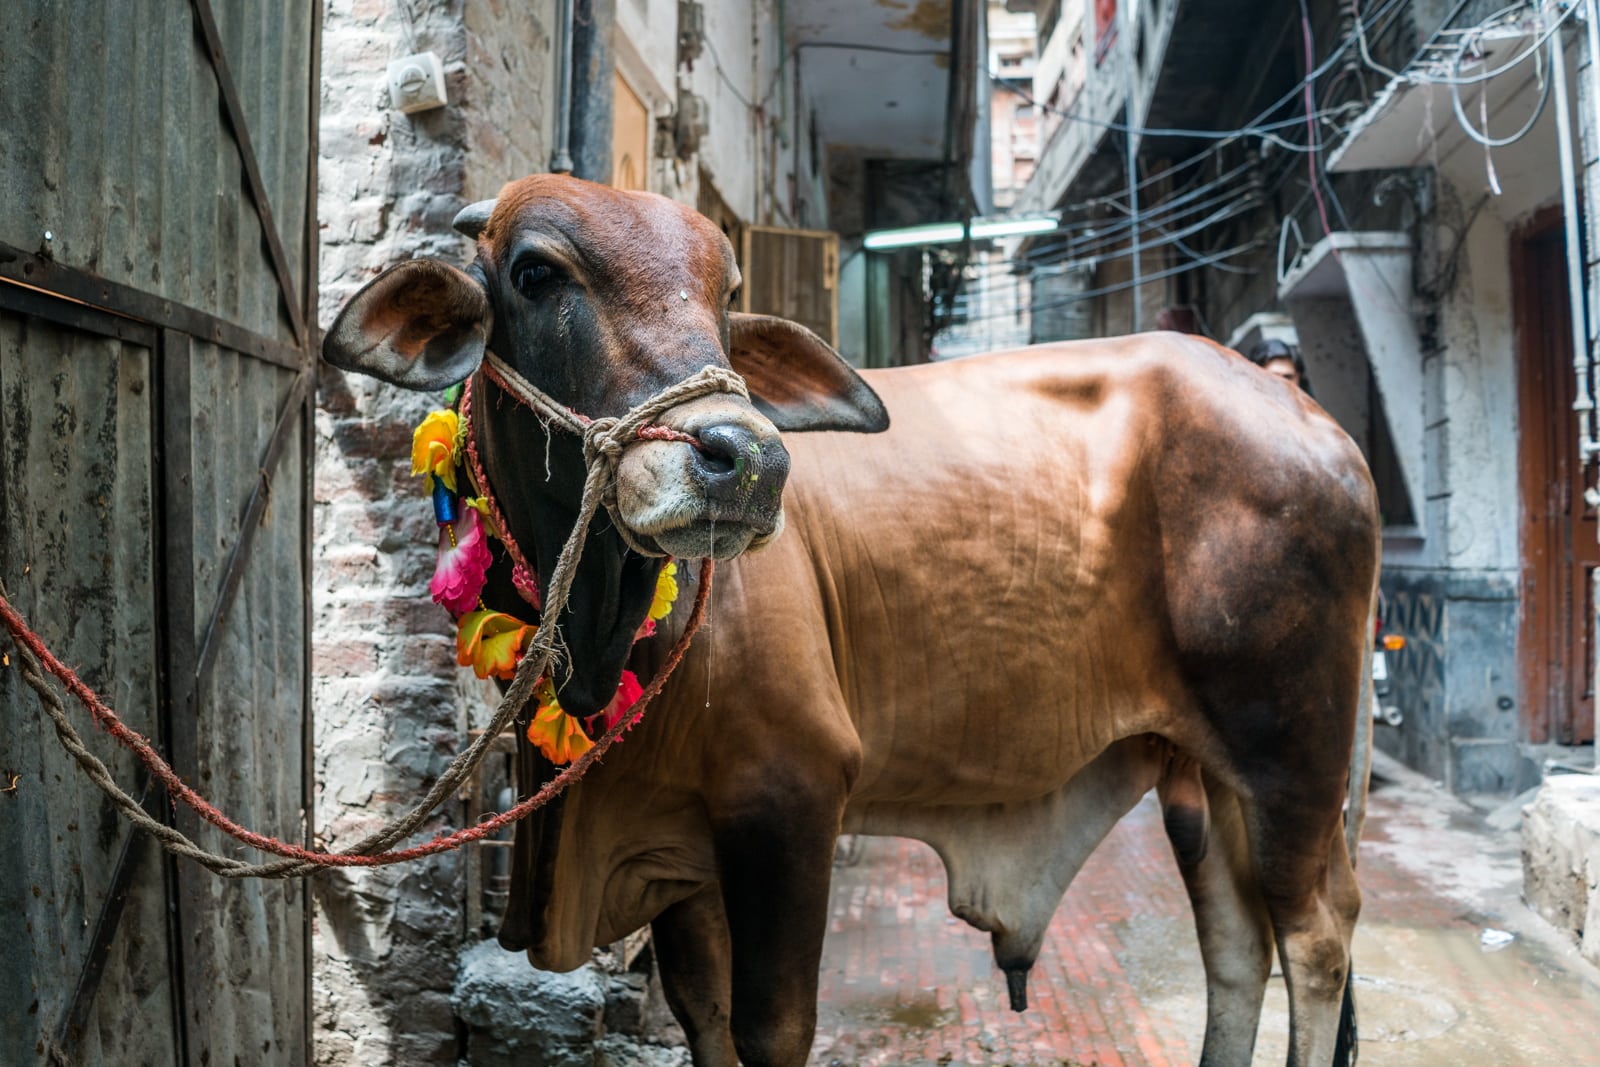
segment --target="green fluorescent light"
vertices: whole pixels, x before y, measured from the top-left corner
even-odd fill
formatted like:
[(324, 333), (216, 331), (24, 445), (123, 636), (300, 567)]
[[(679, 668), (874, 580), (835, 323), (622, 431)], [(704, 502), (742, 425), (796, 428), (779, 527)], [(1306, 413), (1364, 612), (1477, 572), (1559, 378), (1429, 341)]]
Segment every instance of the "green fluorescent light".
[(1005, 218), (987, 220), (973, 220), (970, 227), (971, 236), (975, 239), (1038, 234), (1052, 232), (1058, 228), (1058, 221), (1054, 216)]
[(952, 243), (962, 239), (964, 231), (963, 225), (957, 222), (917, 226), (899, 229), (878, 231), (867, 234), (864, 240), (864, 247), (870, 250), (878, 250), (928, 244)]
[(1047, 233), (1058, 229), (1058, 219), (1053, 215), (1040, 216), (1010, 217), (971, 220), (967, 225), (957, 222), (936, 223), (898, 229), (874, 231), (865, 236), (863, 243), (867, 250), (881, 250), (905, 247), (959, 242), (969, 235), (973, 240)]

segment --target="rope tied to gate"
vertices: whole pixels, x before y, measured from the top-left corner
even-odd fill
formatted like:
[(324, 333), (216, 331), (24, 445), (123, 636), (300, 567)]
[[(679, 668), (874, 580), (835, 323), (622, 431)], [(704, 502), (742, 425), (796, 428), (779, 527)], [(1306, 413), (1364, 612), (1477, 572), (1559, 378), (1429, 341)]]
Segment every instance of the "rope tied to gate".
[[(710, 558), (702, 560), (696, 600), (682, 633), (629, 715), (622, 716), (591, 748), (528, 798), (487, 820), (407, 849), (390, 850), (394, 844), (411, 835), (480, 764), (497, 738), (516, 720), (558, 655), (558, 629), (592, 519), (604, 505), (628, 547), (648, 555), (662, 555), (640, 547), (617, 511), (614, 474), (626, 447), (635, 440), (661, 439), (640, 434), (664, 411), (691, 400), (720, 393), (749, 397), (742, 379), (731, 370), (710, 366), (650, 397), (621, 417), (587, 418), (557, 403), (492, 354), (487, 354), (483, 371), (539, 415), (546, 427), (558, 427), (583, 438), (586, 475), (576, 521), (552, 571), (541, 623), (486, 729), (448, 766), (416, 807), (339, 853), (314, 850), (251, 831), (228, 818), (184, 781), (146, 738), (125, 724), (76, 673), (54, 656), (14, 606), (0, 581), (0, 617), (18, 649), (22, 678), (34, 689), (65, 750), (133, 825), (150, 833), (167, 851), (191, 859), (224, 878), (301, 878), (328, 867), (381, 867), (447, 851), (486, 837), (542, 807), (579, 780), (622, 734), (636, 724), (681, 660), (704, 617), (715, 566)], [(62, 699), (51, 687), (46, 674), (53, 675), (89, 711), (93, 720), (133, 753), (176, 800), (238, 842), (284, 858), (259, 864), (210, 851), (174, 827), (153, 818), (114, 779), (105, 764), (88, 749), (71, 722)]]

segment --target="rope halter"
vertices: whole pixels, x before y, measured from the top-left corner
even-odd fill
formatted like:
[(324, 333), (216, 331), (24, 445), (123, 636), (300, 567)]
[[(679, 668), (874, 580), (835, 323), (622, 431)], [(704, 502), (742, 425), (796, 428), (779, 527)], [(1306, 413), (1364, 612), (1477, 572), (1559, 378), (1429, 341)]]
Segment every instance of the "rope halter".
[[(546, 427), (557, 427), (581, 439), (587, 474), (577, 524), (562, 554), (562, 560), (581, 538), (598, 506), (604, 505), (617, 531), (629, 548), (643, 556), (664, 557), (660, 549), (646, 546), (622, 518), (616, 495), (616, 472), (626, 447), (640, 440), (680, 440), (699, 447), (693, 436), (653, 427), (654, 421), (665, 411), (696, 399), (724, 392), (748, 400), (750, 395), (742, 377), (731, 369), (707, 365), (685, 379), (658, 392), (619, 417), (610, 416), (590, 418), (560, 404), (521, 375), (516, 369), (492, 352), (485, 355), (483, 368), (487, 376), (524, 406), (532, 410)], [(645, 435), (647, 428), (656, 431)]]

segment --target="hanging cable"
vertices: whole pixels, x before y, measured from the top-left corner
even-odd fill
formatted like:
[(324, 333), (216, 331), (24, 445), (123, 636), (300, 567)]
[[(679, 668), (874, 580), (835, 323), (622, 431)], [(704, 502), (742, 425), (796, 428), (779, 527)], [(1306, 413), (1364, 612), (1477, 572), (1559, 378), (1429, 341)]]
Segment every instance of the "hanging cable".
[[(1204, 261), (1172, 267), (1145, 276), (1140, 284), (1164, 279), (1216, 264), (1259, 247), (1260, 242), (1252, 241), (1209, 255)], [(1066, 306), (1086, 300), (1128, 290), (1133, 286), (1129, 281), (1075, 293), (1070, 297), (1030, 305), (1029, 311), (1034, 313)], [(966, 319), (967, 323), (986, 321), (1014, 314), (1009, 310), (994, 313), (970, 316)]]
[[(1489, 135), (1487, 127), (1480, 131), (1465, 112), (1461, 94), (1462, 85), (1466, 83), (1457, 79), (1464, 54), (1473, 40), (1469, 37), (1463, 41), (1452, 61), (1452, 76), (1449, 85), (1453, 108), (1457, 122), (1470, 139), (1487, 148), (1505, 147), (1515, 143), (1529, 134), (1542, 116), (1549, 100), (1554, 79), (1546, 73), (1540, 62), (1538, 76), (1541, 85), (1540, 94), (1535, 108), (1523, 125), (1515, 133), (1497, 138)], [(1487, 94), (1487, 84), (1479, 88), (1480, 94)]]

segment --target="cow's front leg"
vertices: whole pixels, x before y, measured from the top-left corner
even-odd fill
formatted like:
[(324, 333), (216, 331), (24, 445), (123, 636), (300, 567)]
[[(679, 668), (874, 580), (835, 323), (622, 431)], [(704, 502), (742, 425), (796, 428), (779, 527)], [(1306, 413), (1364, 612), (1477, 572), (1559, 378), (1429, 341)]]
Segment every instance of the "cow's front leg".
[(738, 1067), (730, 1029), (731, 991), (730, 938), (719, 887), (712, 884), (666, 910), (651, 923), (652, 937), (666, 1001), (688, 1038), (695, 1067)]
[(827, 796), (813, 784), (786, 778), (781, 771), (767, 777), (712, 817), (732, 954), (732, 1035), (741, 1061), (749, 1067), (801, 1067), (807, 1060), (815, 1031), (819, 965), (826, 925), (832, 859), (843, 808), (843, 793)]

